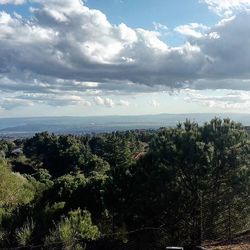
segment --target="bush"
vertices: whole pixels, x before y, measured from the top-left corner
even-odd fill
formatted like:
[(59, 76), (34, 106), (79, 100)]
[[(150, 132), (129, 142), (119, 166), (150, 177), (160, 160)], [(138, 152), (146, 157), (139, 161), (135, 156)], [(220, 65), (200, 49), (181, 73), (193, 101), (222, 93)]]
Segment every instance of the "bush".
[(50, 236), (46, 237), (45, 243), (48, 247), (54, 244), (62, 244), (62, 249), (85, 249), (86, 243), (97, 239), (100, 237), (100, 233), (97, 227), (92, 224), (91, 215), (87, 210), (82, 211), (78, 209), (69, 213), (67, 217), (63, 217), (56, 227), (54, 231), (51, 232)]
[(15, 237), (17, 241), (18, 245), (25, 246), (27, 246), (31, 241), (32, 234), (34, 230), (35, 226), (33, 220), (27, 220), (24, 225), (16, 230)]

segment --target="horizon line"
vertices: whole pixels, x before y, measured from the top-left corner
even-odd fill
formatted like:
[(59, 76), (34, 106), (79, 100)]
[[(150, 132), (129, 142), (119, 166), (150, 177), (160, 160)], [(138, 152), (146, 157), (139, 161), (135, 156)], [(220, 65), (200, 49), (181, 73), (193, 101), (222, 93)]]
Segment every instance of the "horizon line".
[(0, 117), (0, 119), (23, 119), (42, 118), (88, 118), (107, 117), (135, 117), (150, 116), (169, 115), (216, 115), (243, 115), (245, 116), (250, 115), (250, 113), (246, 113), (228, 112), (222, 112), (224, 113), (218, 112), (219, 113), (211, 112), (191, 112), (189, 113), (166, 113), (146, 114), (133, 114), (125, 115), (127, 114), (121, 115), (115, 115), (117, 114), (111, 115), (88, 115), (84, 116), (80, 115), (79, 116), (77, 115), (69, 116), (71, 115), (59, 116), (22, 116), (4, 117)]

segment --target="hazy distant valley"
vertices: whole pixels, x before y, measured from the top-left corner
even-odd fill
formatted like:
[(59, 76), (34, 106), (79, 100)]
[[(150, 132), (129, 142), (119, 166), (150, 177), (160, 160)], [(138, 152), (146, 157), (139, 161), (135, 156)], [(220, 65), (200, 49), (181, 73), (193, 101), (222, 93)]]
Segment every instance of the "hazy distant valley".
[(178, 122), (182, 122), (188, 119), (192, 121), (195, 121), (201, 124), (212, 119), (213, 117), (228, 118), (240, 122), (245, 126), (250, 126), (250, 114), (218, 114), (213, 113), (209, 114), (164, 114), (152, 115), (130, 116), (116, 116), (70, 117), (44, 117), (22, 118), (0, 118), (0, 137), (22, 137), (31, 136), (38, 132), (46, 131), (61, 134), (80, 134), (95, 133), (130, 130), (137, 129), (157, 129), (161, 127), (175, 126)]

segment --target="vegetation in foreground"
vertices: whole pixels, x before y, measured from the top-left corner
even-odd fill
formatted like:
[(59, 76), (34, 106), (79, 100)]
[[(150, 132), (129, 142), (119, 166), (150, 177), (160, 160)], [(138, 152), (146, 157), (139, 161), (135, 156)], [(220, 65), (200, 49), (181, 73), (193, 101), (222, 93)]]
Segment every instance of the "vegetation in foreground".
[(247, 132), (241, 125), (228, 119), (222, 120), (216, 118), (202, 126), (188, 121), (173, 128), (163, 128), (156, 131), (135, 131), (119, 132), (94, 136), (69, 136), (40, 133), (29, 139), (10, 141), (0, 141), (1, 158), (0, 163), (0, 248), (21, 247), (28, 249), (35, 246), (44, 249), (134, 249), (139, 250), (163, 249), (169, 245), (198, 245), (203, 242), (219, 240), (232, 240), (234, 236), (244, 232), (250, 228), (250, 143)]

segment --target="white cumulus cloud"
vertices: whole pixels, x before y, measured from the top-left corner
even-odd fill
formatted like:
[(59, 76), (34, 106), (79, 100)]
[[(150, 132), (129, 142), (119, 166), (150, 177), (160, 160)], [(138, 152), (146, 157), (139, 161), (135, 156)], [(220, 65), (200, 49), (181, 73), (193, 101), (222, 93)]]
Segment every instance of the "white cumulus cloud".
[(25, 0), (0, 0), (0, 4), (11, 4), (20, 5), (25, 3), (27, 1)]
[(97, 97), (94, 98), (94, 102), (98, 105), (109, 107), (113, 107), (115, 104), (113, 100), (109, 98), (97, 96)]
[(151, 100), (153, 101), (149, 101), (151, 102), (149, 103), (152, 107), (157, 108), (161, 107), (160, 106), (160, 103), (157, 101), (155, 100)]
[[(187, 37), (187, 42), (177, 47), (171, 47), (165, 42), (161, 40), (161, 31), (167, 29), (163, 24), (155, 23), (155, 30), (134, 29), (123, 23), (116, 25), (110, 23), (105, 14), (98, 10), (90, 9), (81, 0), (30, 0), (32, 14), (32, 18), (24, 17), (12, 13), (0, 12), (0, 89), (2, 93), (0, 99), (13, 98), (13, 104), (18, 105), (15, 99), (46, 103), (52, 105), (64, 105), (81, 104), (90, 105), (87, 100), (96, 96), (95, 103), (109, 107), (120, 104), (105, 96), (111, 96), (125, 93), (152, 92), (165, 90), (189, 88), (194, 89), (221, 89), (250, 90), (250, 25), (250, 12), (244, 11), (224, 20), (211, 27), (193, 23), (177, 27), (176, 31)], [(227, 10), (247, 8), (247, 3), (235, 0), (229, 7), (228, 1), (212, 1), (206, 0), (209, 6)], [(40, 5), (32, 5), (37, 1)], [(8, 97), (11, 92), (13, 97)], [(126, 106), (126, 101), (122, 104)]]
[(250, 1), (248, 0), (200, 0), (206, 3), (210, 8), (220, 15), (231, 15), (236, 11), (249, 10), (250, 8)]
[(204, 34), (205, 31), (208, 30), (208, 27), (202, 24), (196, 23), (189, 23), (191, 24), (182, 25), (175, 28), (175, 31), (179, 33), (188, 37), (199, 38), (201, 38)]
[(203, 91), (191, 90), (186, 89), (188, 90), (185, 90), (186, 98), (185, 96), (185, 101), (190, 102), (197, 103), (203, 106), (211, 108), (218, 108), (226, 111), (227, 110), (242, 112), (244, 112), (250, 108), (250, 92), (248, 91), (217, 91), (217, 93), (210, 95), (203, 93)]
[(130, 104), (131, 103), (125, 100), (119, 100), (119, 103), (118, 101), (117, 105), (122, 106), (128, 107)]

